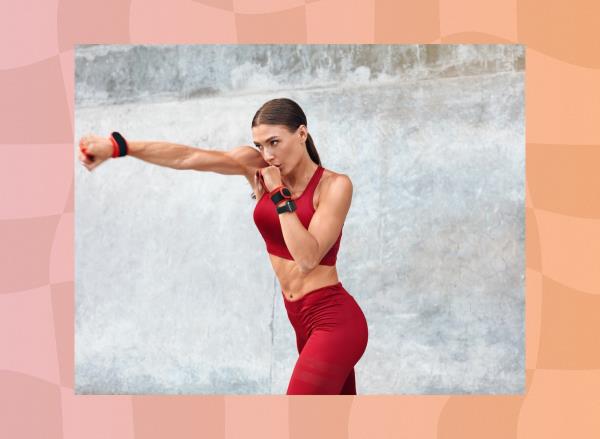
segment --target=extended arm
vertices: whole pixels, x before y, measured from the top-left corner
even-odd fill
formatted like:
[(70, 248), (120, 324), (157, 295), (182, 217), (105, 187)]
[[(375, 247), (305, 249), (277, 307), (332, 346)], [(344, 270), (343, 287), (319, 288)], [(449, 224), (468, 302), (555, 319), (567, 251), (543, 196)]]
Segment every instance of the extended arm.
[(163, 142), (134, 141), (128, 143), (130, 148), (129, 155), (148, 162), (181, 170), (209, 171), (229, 175), (244, 175), (251, 174), (253, 169), (266, 165), (256, 148), (246, 145), (237, 147), (229, 151), (209, 150), (171, 143)]
[[(145, 141), (127, 140), (128, 146), (128, 155), (153, 164), (180, 170), (189, 170), (208, 171), (231, 175), (243, 175), (250, 177), (257, 168), (266, 166), (259, 151), (254, 147), (247, 145), (240, 146), (228, 151), (209, 150), (163, 141)], [(81, 150), (80, 159), (86, 168), (90, 171), (112, 156), (112, 143), (109, 138), (92, 135), (88, 135), (81, 138), (79, 145)]]

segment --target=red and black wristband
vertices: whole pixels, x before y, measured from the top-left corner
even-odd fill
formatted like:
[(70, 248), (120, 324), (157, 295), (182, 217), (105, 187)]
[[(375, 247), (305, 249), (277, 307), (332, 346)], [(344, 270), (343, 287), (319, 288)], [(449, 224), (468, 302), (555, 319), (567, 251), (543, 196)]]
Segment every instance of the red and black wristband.
[(112, 132), (110, 138), (113, 144), (113, 158), (126, 156), (128, 153), (128, 146), (126, 141), (124, 137), (118, 132)]

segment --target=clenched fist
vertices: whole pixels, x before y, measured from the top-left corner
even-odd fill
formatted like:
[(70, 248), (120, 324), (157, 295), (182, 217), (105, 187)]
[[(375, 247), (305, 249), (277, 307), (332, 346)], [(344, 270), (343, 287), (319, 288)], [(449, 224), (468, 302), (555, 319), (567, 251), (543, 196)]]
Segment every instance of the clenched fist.
[(257, 170), (257, 179), (262, 180), (266, 191), (268, 192), (272, 191), (275, 187), (282, 185), (281, 174), (279, 168), (276, 166), (270, 166)]
[(112, 157), (113, 149), (112, 141), (108, 138), (89, 134), (82, 137), (79, 142), (79, 158), (82, 164), (90, 171), (91, 171), (106, 160)]

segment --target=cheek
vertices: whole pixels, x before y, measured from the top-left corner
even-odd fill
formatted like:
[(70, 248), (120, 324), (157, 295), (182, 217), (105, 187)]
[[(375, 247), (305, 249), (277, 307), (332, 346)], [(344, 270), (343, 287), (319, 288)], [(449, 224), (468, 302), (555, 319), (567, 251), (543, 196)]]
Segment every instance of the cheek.
[(302, 150), (295, 145), (293, 144), (288, 144), (285, 150), (285, 157), (287, 157), (293, 160), (295, 160), (302, 155)]

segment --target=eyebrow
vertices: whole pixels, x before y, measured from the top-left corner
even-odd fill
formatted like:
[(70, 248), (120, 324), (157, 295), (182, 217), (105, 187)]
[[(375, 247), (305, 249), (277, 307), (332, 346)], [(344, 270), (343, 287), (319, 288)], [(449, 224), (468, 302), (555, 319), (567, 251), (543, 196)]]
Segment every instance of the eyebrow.
[[(275, 135), (270, 137), (264, 141), (267, 143), (272, 140), (278, 137), (278, 136)], [(260, 143), (254, 142), (255, 145), (258, 146), (260, 145)]]

